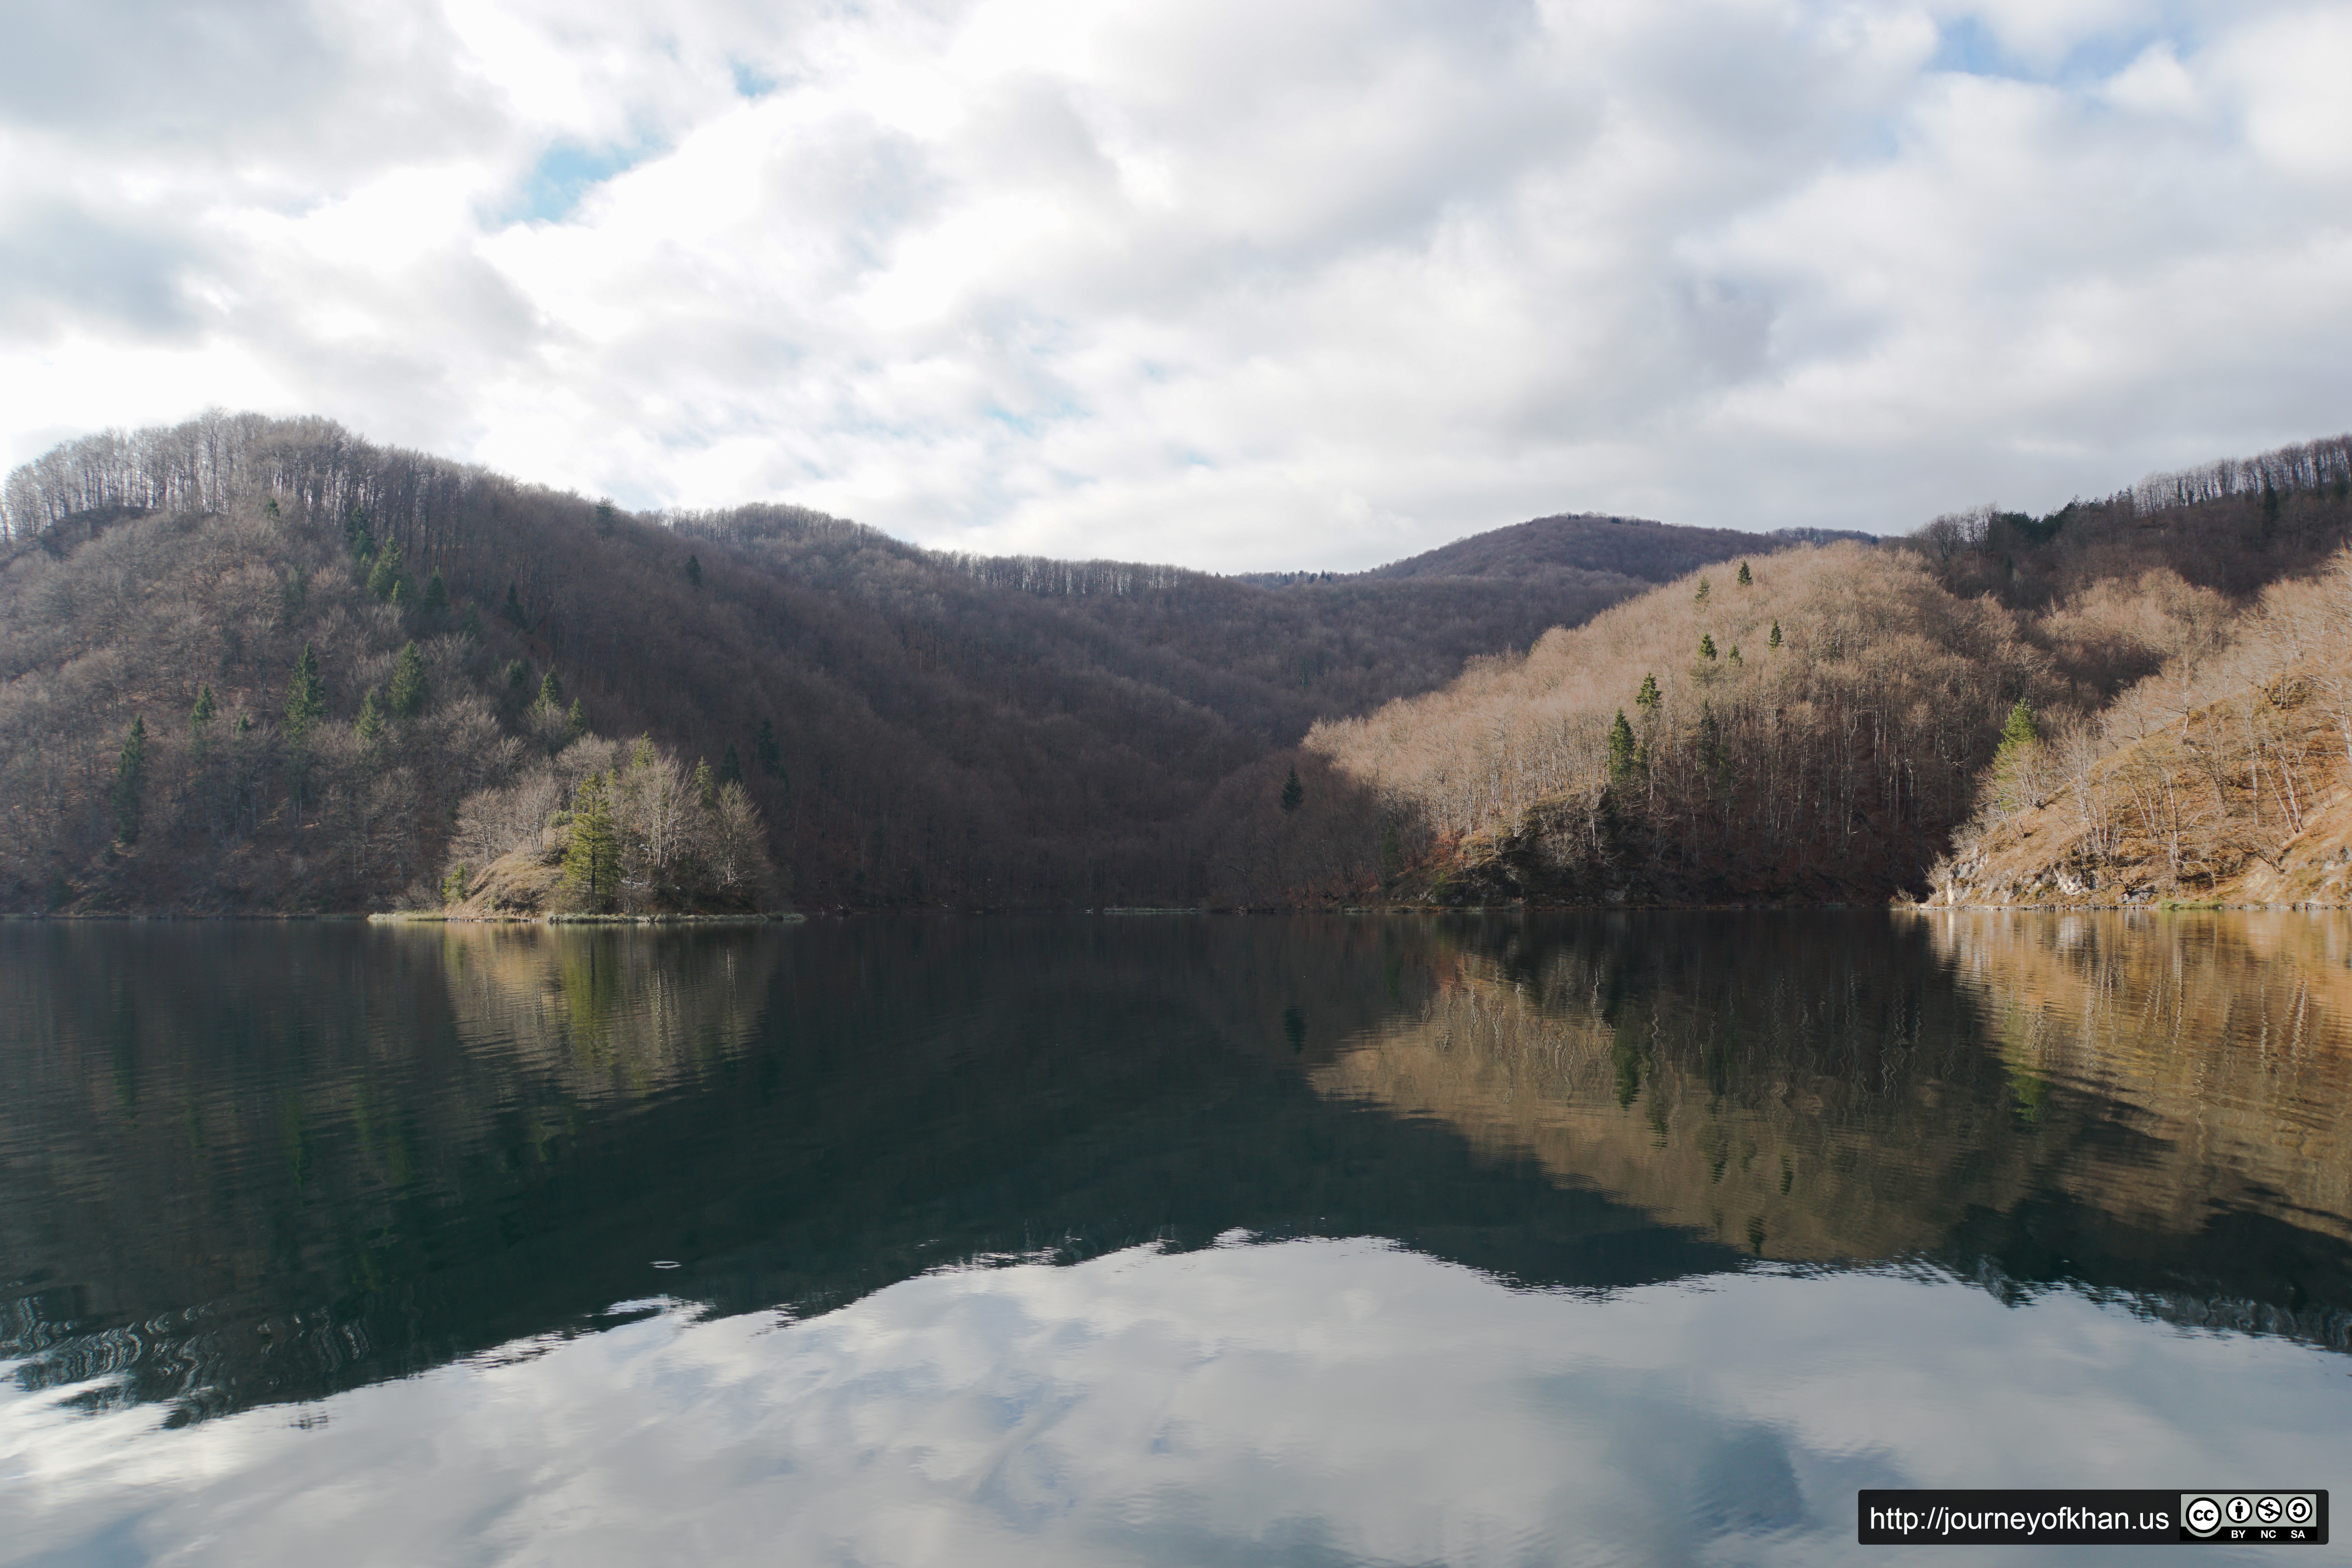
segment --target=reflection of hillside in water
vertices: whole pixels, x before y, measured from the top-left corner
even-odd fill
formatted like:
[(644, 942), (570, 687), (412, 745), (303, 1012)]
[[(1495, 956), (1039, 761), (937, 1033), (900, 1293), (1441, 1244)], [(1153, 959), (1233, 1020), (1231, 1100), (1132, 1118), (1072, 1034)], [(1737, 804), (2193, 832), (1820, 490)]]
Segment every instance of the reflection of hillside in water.
[(2087, 1161), (2060, 1177), (2072, 1189), (2158, 1229), (2192, 1230), (2214, 1206), (2261, 1214), (2352, 1241), (2352, 919), (2340, 912), (2061, 915), (1952, 910), (1922, 917), (1937, 950), (1984, 1009), (2004, 1060), (2031, 1095), (2042, 1084), (2074, 1088), (2113, 1101), (2146, 1158)]
[(2147, 974), (2247, 986), (2224, 1046), (2196, 1059), (2067, 1035), (2068, 1017), (2210, 1025), (2182, 991), (2150, 1015), (2129, 953), (1862, 915), (1499, 920), (901, 921), (691, 932), (208, 925), (0, 927), (0, 1349), (21, 1383), (175, 1405), (182, 1418), (394, 1377), (534, 1335), (579, 1331), (611, 1303), (668, 1290), (729, 1310), (820, 1311), (940, 1265), (1007, 1253), (1077, 1259), (1154, 1240), (1183, 1247), (1239, 1226), (1265, 1236), (1378, 1236), (1525, 1284), (1601, 1289), (1733, 1268), (1752, 1258), (1874, 1260), (1926, 1254), (1965, 1271), (2127, 1288), (2194, 1321), (2255, 1302), (2284, 1331), (2327, 1336), (2308, 1316), (2351, 1307), (2334, 1003), (2294, 1004), (2299, 951), (2198, 979), (2200, 948), (2147, 958)]
[(689, 1080), (753, 1037), (764, 1012), (776, 948), (756, 941), (678, 940), (685, 933), (650, 930), (451, 924), (402, 929), (400, 940), (436, 949), (454, 1026), (467, 1046), (499, 1043), (581, 1102), (644, 1096), (667, 1084)]
[(17, 1375), (37, 1384), (121, 1379), (93, 1397), (183, 1398), (192, 1410), (238, 1405), (276, 1388), (404, 1373), (474, 1348), (477, 1328), (540, 1327), (538, 1221), (625, 1115), (663, 1089), (678, 1093), (743, 1049), (764, 1005), (774, 945), (741, 937), (636, 932), (552, 933), (458, 927), (401, 930), (226, 925), (19, 927), (0, 973), (0, 1354), (47, 1352)]
[(1917, 921), (1854, 916), (1829, 941), (1821, 926), (1773, 917), (1627, 917), (1541, 928), (1457, 961), (1423, 1005), (1352, 1040), (1312, 1073), (1322, 1092), (1442, 1121), (1496, 1156), (1532, 1157), (1557, 1182), (1596, 1189), (1668, 1222), (1769, 1258), (1827, 1262), (1921, 1256), (2021, 1279), (2066, 1279), (2180, 1297), (2172, 1309), (2194, 1317), (2243, 1298), (2294, 1314), (2318, 1308), (2334, 1338), (2352, 1295), (2345, 1241), (2352, 1238), (2352, 1071), (2341, 927), (2312, 921), (2186, 922), (2091, 933), (2080, 920), (1958, 913)]
[(1380, 1234), (1518, 1278), (1620, 1285), (1725, 1267), (1733, 1258), (1602, 1200), (1547, 1189), (1516, 1166), (1479, 1161), (1453, 1134), (1330, 1104), (1300, 1081), (1299, 1067), (1423, 994), (1447, 941), (1421, 921), (862, 921), (801, 928), (678, 932), (218, 925), (0, 927), (0, 1353), (29, 1386), (79, 1386), (86, 1401), (170, 1400), (177, 1420), (394, 1377), (538, 1333), (578, 1331), (612, 1302), (669, 1290), (734, 1310), (821, 1310), (940, 1264), (1012, 1253), (1081, 1258), (1151, 1240), (1196, 1246), (1237, 1225), (1277, 1234)]

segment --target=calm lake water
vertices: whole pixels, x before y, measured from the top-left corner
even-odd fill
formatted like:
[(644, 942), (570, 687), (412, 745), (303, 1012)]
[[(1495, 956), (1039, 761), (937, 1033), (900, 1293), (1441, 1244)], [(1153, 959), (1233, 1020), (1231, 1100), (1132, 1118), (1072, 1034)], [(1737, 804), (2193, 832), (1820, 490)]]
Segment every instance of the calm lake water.
[[(1883, 1563), (1906, 1553), (1853, 1543), (1858, 1487), (2352, 1487), (2352, 923), (2340, 916), (1872, 913), (1436, 920), (1177, 917), (883, 921), (691, 932), (205, 924), (0, 924), (0, 1563), (1272, 1564)], [(1935, 1562), (2104, 1561), (2094, 1550), (1916, 1551)]]

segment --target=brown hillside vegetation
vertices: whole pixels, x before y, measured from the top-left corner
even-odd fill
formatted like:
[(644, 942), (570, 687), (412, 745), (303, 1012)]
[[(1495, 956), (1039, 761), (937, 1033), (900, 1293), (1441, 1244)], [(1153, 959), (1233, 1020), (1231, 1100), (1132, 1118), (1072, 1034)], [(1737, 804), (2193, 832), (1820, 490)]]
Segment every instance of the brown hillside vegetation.
[(2274, 584), (2242, 615), (2200, 615), (2158, 672), (2136, 683), (2100, 714), (2061, 717), (2035, 742), (2014, 749), (1986, 784), (1982, 805), (1934, 870), (1937, 903), (2132, 904), (2164, 899), (2341, 904), (2352, 899), (2352, 552), (2340, 552), (2319, 576)]
[[(2068, 1274), (2173, 1286), (2201, 1234), (2256, 1216), (2319, 1255), (2352, 1239), (2343, 1222), (2352, 1161), (2352, 988), (2343, 980), (2352, 930), (2336, 921), (2218, 925), (2195, 915), (2032, 916), (1959, 911), (1857, 918), (1836, 943), (1750, 916), (1677, 928), (1674, 942), (1646, 941), (1641, 918), (1526, 932), (1507, 954), (1459, 951), (1425, 1003), (1350, 1039), (1311, 1076), (1319, 1090), (1451, 1125), (1492, 1158), (1528, 1158), (1560, 1184), (1597, 1188), (1667, 1222), (1767, 1258), (1827, 1262), (1989, 1250), (2028, 1274), (2055, 1231)], [(2308, 1308), (2310, 1280), (2288, 1267), (2282, 1297)]]
[[(2279, 861), (2330, 781), (2320, 742), (2336, 675), (2263, 654), (2256, 684), (2284, 679), (2260, 704), (2244, 700), (2250, 647), (2221, 658), (2254, 592), (2315, 569), (2352, 534), (2352, 439), (2338, 438), (2174, 475), (2040, 519), (1988, 509), (1941, 518), (1890, 550), (1845, 545), (1791, 551), (1696, 573), (1541, 641), (1524, 658), (1481, 661), (1445, 690), (1317, 727), (1305, 749), (1379, 800), (1381, 816), (1419, 826), (1433, 851), (1410, 876), (1394, 875), (1412, 835), (1393, 835), (1383, 860), (1358, 853), (1359, 889), (1457, 903), (1502, 900), (1675, 901), (1874, 898), (1928, 891), (1930, 868), (1981, 801), (2011, 795), (2012, 758), (1988, 782), (2007, 716), (2021, 703), (2066, 745), (2034, 753), (2036, 781), (2097, 733), (2147, 741), (2161, 716), (2185, 725), (2178, 743), (2099, 773), (2113, 787), (2162, 801), (2167, 857), (2188, 852), (2187, 823), (2206, 823), (2214, 837), (2208, 859), (2166, 865), (2165, 886), (2214, 888), (2219, 867)], [(2281, 586), (2258, 616), (2261, 647), (2324, 659), (2328, 606)], [(2094, 791), (2097, 847), (2123, 830), (2105, 795)], [(2225, 715), (2216, 680), (2241, 694)], [(2058, 885), (2044, 854), (2042, 886)], [(1989, 875), (1971, 860), (1961, 879)]]
[(1690, 576), (1542, 640), (1525, 658), (1486, 661), (1439, 695), (1391, 704), (1365, 719), (1319, 724), (1306, 747), (1428, 824), (1448, 847), (1435, 896), (1699, 900), (1752, 896), (1840, 899), (1886, 895), (1931, 858), (1973, 800), (1975, 773), (1990, 754), (2002, 711), (2021, 696), (2048, 702), (2066, 689), (2052, 660), (1994, 604), (1954, 597), (1916, 559), (1850, 544), (1790, 551), (1750, 563), (1748, 585), (1721, 567)]

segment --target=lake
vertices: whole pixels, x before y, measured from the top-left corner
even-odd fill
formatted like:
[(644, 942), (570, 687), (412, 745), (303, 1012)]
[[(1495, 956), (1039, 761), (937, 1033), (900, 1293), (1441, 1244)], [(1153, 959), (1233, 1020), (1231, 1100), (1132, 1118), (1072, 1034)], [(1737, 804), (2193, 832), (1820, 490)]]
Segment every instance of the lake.
[(2343, 1488), (2352, 1468), (2352, 921), (2342, 915), (1859, 911), (1764, 914), (902, 919), (696, 930), (160, 922), (0, 925), (0, 1563), (1274, 1564), (1761, 1563), (2105, 1561), (2099, 1549), (1858, 1547), (1854, 1493), (1877, 1487)]

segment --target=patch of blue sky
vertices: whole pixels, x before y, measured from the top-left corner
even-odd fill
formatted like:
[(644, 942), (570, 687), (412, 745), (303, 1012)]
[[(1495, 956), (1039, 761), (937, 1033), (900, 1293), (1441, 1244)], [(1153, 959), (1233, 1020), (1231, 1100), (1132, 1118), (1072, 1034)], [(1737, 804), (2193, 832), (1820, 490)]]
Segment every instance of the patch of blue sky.
[(756, 100), (776, 90), (780, 84), (779, 79), (756, 67), (740, 60), (730, 59), (734, 89), (739, 96), (749, 100)]
[(1927, 69), (2076, 88), (2105, 79), (2129, 64), (2154, 43), (2169, 40), (2183, 56), (2191, 52), (2196, 39), (2180, 18), (2160, 18), (2098, 33), (2078, 41), (2055, 61), (2034, 60), (2008, 50), (1992, 29), (1976, 16), (1961, 16), (1944, 24), (1939, 30), (1938, 46)]
[(591, 148), (571, 143), (560, 143), (547, 150), (524, 177), (513, 201), (501, 216), (505, 222), (562, 222), (570, 216), (589, 191), (646, 161), (656, 150), (648, 145)]

